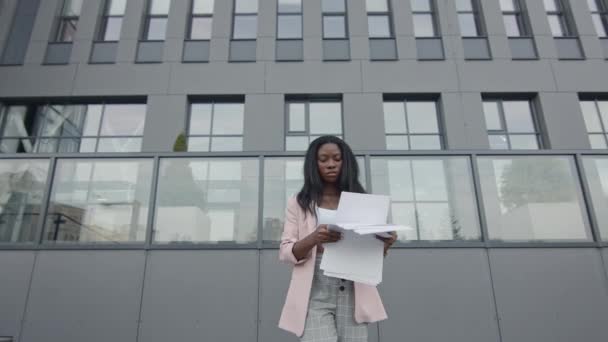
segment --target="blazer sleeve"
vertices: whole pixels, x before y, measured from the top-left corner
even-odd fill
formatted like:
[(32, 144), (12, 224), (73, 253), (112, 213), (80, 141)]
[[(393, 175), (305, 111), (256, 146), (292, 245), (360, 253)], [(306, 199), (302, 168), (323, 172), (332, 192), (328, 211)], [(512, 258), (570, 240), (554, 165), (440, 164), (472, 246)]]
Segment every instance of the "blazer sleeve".
[(310, 251), (305, 258), (298, 260), (293, 253), (293, 247), (299, 239), (299, 235), (298, 230), (300, 225), (304, 225), (298, 214), (300, 210), (295, 197), (292, 197), (288, 199), (285, 215), (285, 221), (280, 246), (279, 257), (281, 261), (296, 265), (304, 263), (310, 257), (311, 253)]

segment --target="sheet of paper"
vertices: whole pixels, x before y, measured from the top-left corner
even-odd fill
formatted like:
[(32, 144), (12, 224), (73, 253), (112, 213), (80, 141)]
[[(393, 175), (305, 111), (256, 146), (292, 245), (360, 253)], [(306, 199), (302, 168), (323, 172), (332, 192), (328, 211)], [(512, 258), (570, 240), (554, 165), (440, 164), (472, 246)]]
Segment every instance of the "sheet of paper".
[(390, 202), (389, 196), (379, 195), (363, 194), (347, 192), (342, 191), (336, 215), (336, 224), (344, 228), (344, 224), (352, 223), (361, 224), (384, 224), (386, 223)]

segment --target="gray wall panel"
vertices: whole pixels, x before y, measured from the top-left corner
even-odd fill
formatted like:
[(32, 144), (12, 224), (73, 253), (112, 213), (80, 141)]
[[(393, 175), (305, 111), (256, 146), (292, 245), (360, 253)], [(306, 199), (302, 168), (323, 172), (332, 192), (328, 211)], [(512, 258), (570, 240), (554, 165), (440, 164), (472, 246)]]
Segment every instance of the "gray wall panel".
[(594, 249), (497, 249), (489, 251), (497, 304), (501, 322), (502, 342), (569, 342), (577, 340), (594, 341), (603, 341), (608, 333), (608, 299), (605, 276), (599, 252)]
[(441, 341), (468, 342), (498, 342), (499, 338), (486, 252), (481, 249), (419, 249), (407, 250), (401, 249), (391, 251), (385, 262), (384, 277), (380, 292), (385, 304), (389, 319), (380, 323), (380, 341), (385, 342), (412, 341), (422, 342)]
[(607, 90), (608, 70), (606, 67), (606, 62), (602, 60), (589, 60), (585, 61), (559, 61), (553, 62), (553, 68), (558, 90), (572, 92), (589, 92), (600, 91), (604, 92)]
[(131, 342), (135, 341), (137, 330), (145, 256), (145, 251), (40, 251), (36, 261), (25, 319), (23, 336), (19, 342), (56, 341), (74, 342), (89, 341), (110, 341)]
[[(260, 63), (210, 63), (208, 64), (187, 64), (181, 65), (172, 69), (169, 90), (169, 94), (239, 94), (264, 93), (264, 64)], [(210, 48), (213, 49), (213, 40)]]
[(177, 137), (181, 132), (186, 133), (188, 113), (188, 100), (186, 96), (182, 95), (154, 95), (148, 97), (146, 119), (144, 130), (144, 136), (142, 146), (142, 151), (147, 152), (172, 151)]
[(343, 99), (343, 108), (344, 138), (349, 144), (351, 148), (361, 150), (382, 150), (386, 148), (385, 138), (384, 119), (382, 109), (382, 94), (378, 93), (367, 93), (365, 94), (344, 94)]
[(72, 65), (67, 65), (63, 66), (30, 66), (24, 69), (20, 67), (4, 67), (0, 68), (0, 80), (5, 80), (0, 83), (0, 96), (5, 97), (18, 96), (68, 96), (71, 92), (73, 79), (76, 72), (76, 66)]
[(119, 64), (115, 65), (82, 65), (78, 68), (78, 72), (74, 81), (73, 95), (77, 96), (96, 95), (142, 95), (167, 94), (168, 81), (170, 77), (170, 65), (166, 64), (162, 65), (144, 64), (130, 65)]
[(312, 62), (294, 63), (275, 63), (267, 65), (266, 76), (266, 91), (270, 93), (281, 93), (283, 92), (311, 94), (328, 93), (361, 92), (361, 87), (360, 68), (359, 63), (353, 62), (336, 62), (328, 63), (313, 61)]
[(144, 290), (139, 341), (153, 342), (162, 341), (255, 341), (257, 332), (256, 328), (258, 305), (258, 251), (205, 250), (207, 251), (155, 251), (149, 253)]
[(14, 336), (17, 342), (25, 308), (27, 295), (29, 288), (36, 252), (32, 251), (2, 251), (0, 254), (0, 272), (2, 275), (2, 280), (0, 283), (0, 336)]
[(541, 114), (546, 126), (546, 132), (549, 138), (551, 148), (556, 149), (589, 149), (590, 147), (577, 93), (539, 93), (542, 112)]
[(362, 61), (362, 68), (363, 88), (365, 92), (431, 92), (454, 91), (458, 89), (457, 75), (454, 63), (450, 61), (428, 62), (407, 61), (387, 62), (376, 62)]
[(525, 92), (554, 91), (556, 86), (552, 76), (550, 64), (546, 62), (532, 61), (507, 61), (501, 60), (487, 63), (483, 62), (458, 62), (459, 78), (462, 91), (501, 92)]
[(245, 103), (244, 128), (244, 140), (243, 142), (245, 150), (254, 151), (282, 151), (284, 148), (285, 134), (285, 115), (284, 94), (263, 94), (257, 95), (253, 94), (246, 96)]

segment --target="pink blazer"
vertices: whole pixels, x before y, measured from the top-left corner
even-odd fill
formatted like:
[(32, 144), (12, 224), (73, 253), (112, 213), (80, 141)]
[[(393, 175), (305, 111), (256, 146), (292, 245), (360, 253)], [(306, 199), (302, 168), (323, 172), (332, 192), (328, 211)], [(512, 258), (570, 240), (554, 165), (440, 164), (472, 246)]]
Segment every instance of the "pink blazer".
[[(306, 258), (298, 261), (293, 254), (292, 249), (295, 243), (300, 239), (305, 237), (316, 229), (316, 218), (309, 213), (304, 218), (304, 212), (298, 204), (295, 195), (288, 200), (286, 211), (284, 229), (281, 240), (279, 256), (281, 261), (293, 264), (292, 276), (279, 323), (279, 327), (299, 336), (303, 335), (314, 271), (316, 251), (315, 246)], [(355, 282), (354, 286), (355, 298), (355, 307), (354, 318), (358, 323), (379, 321), (388, 318), (376, 287)]]

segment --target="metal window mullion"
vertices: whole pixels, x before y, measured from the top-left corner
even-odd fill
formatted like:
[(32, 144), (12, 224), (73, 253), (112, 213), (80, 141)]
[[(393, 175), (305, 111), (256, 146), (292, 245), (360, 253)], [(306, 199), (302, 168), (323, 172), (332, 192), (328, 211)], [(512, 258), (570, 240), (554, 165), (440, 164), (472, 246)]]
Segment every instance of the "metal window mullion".
[(160, 158), (158, 155), (153, 158), (153, 166), (148, 208), (148, 213), (146, 229), (145, 238), (145, 249), (150, 249), (153, 243), (154, 227), (155, 213), (157, 208), (156, 201), (158, 192), (160, 167)]
[(489, 230), (487, 220), (481, 185), (481, 180), (478, 165), (478, 158), (476, 154), (473, 154), (468, 157), (471, 168), (472, 177), (476, 203), (478, 217), (481, 231), (481, 240), (486, 246), (489, 240)]
[(504, 107), (503, 100), (496, 100), (497, 105), (498, 109), (499, 119), (503, 128), (502, 132), (504, 133), (505, 137), (507, 140), (507, 147), (510, 151), (512, 149), (511, 144), (509, 131), (506, 122), (506, 116), (504, 111)]
[(217, 103), (214, 101), (211, 102), (212, 107), (211, 108), (211, 114), (209, 132), (209, 145), (208, 150), (209, 152), (213, 151), (212, 146), (212, 141), (215, 139), (211, 139), (214, 137), (213, 128), (213, 126), (215, 114), (215, 107)]
[(410, 158), (407, 158), (410, 170), (410, 179), (412, 186), (412, 198), (413, 198), (412, 202), (414, 206), (414, 213), (416, 225), (417, 239), (419, 241), (423, 239), (421, 239), (420, 228), (420, 222), (418, 212), (416, 190), (415, 178), (413, 164), (414, 160), (412, 157), (408, 157)]
[(53, 181), (54, 179), (57, 161), (57, 157), (52, 157), (48, 158), (49, 162), (47, 176), (41, 206), (39, 221), (36, 228), (37, 237), (35, 243), (38, 250), (41, 245), (44, 238), (44, 233), (46, 218), (49, 209), (52, 189)]
[(575, 174), (575, 178), (581, 185), (582, 196), (583, 204), (585, 207), (585, 212), (587, 215), (590, 231), (592, 235), (591, 237), (593, 241), (599, 244), (602, 240), (602, 238), (594, 207), (591, 193), (588, 182), (583, 160), (581, 155), (582, 154), (578, 153), (574, 155), (574, 166), (578, 176), (577, 178)]
[(264, 232), (263, 228), (264, 222), (264, 197), (264, 184), (265, 162), (265, 156), (261, 154), (258, 158), (258, 173), (259, 171), (258, 180), (258, 211), (257, 227), (258, 225), (257, 234), (257, 248), (260, 249), (263, 247), (263, 236)]

